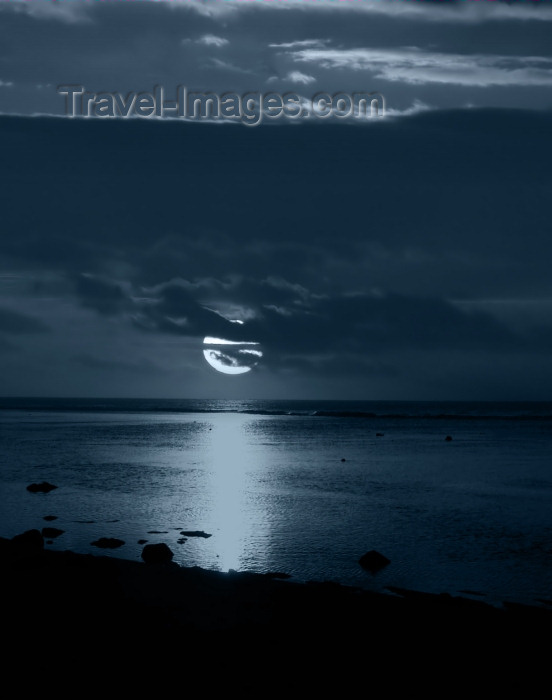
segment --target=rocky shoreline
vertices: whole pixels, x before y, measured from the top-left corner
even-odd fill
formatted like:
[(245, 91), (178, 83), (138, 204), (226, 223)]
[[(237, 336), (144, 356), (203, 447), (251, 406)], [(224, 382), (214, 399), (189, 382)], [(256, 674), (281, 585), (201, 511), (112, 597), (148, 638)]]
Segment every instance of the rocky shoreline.
[[(547, 645), (552, 626), (552, 609), (509, 604), (499, 608), (472, 599), (397, 589), (387, 594), (370, 592), (327, 582), (296, 583), (271, 575), (243, 572), (218, 572), (153, 560), (142, 562), (44, 549), (44, 536), (36, 529), (10, 539), (0, 537), (0, 557), (5, 606), (3, 631), (19, 650), (30, 640), (47, 640), (57, 653), (74, 664), (101, 652), (104, 662), (123, 649), (164, 664), (171, 662), (203, 664), (207, 658), (214, 666), (234, 676), (245, 662), (242, 681), (254, 685), (278, 667), (280, 676), (291, 673), (289, 661), (307, 653), (322, 663), (322, 677), (309, 674), (299, 682), (324, 688), (327, 673), (335, 674), (343, 663), (368, 663), (373, 670), (396, 669), (405, 664), (422, 667), (427, 664), (466, 666), (466, 658), (490, 664), (488, 654), (515, 661), (519, 672), (522, 659), (532, 657), (531, 668), (524, 671), (526, 683), (537, 676), (540, 667), (533, 665)], [(212, 683), (222, 682), (222, 676), (215, 674)], [(283, 669), (282, 655), (289, 660)]]

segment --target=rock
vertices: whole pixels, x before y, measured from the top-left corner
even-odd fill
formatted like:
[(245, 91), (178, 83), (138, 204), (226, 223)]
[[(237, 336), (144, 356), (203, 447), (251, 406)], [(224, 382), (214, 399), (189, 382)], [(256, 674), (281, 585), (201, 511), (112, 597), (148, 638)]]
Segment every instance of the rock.
[(44, 527), (46, 528), (42, 528), (42, 536), (44, 537), (51, 538), (55, 538), (59, 536), (65, 532), (65, 531), (57, 528), (49, 527)]
[(184, 536), (191, 537), (199, 537), (208, 538), (212, 536), (212, 535), (207, 533), (203, 531), (181, 531), (180, 534)]
[(282, 580), (291, 578), (291, 575), (284, 572), (281, 572), (275, 571), (273, 572), (267, 572), (263, 575), (267, 577), (267, 578), (276, 579), (282, 579)]
[(445, 437), (445, 441), (452, 441), (452, 436), (448, 435)]
[(152, 531), (147, 531), (147, 534), (168, 534), (168, 531), (164, 531), (150, 530)]
[(345, 462), (347, 460), (345, 458), (341, 458), (341, 462)]
[(375, 550), (371, 550), (363, 555), (359, 560), (361, 567), (373, 574), (377, 573), (380, 570), (390, 564), (390, 560), (380, 553)]
[(187, 540), (187, 538), (181, 537), (183, 538), (179, 538), (177, 541), (178, 544), (184, 544)]
[(11, 541), (14, 547), (21, 552), (38, 552), (44, 549), (44, 539), (41, 534), (40, 530), (26, 530), (26, 531), (12, 538)]
[(47, 521), (53, 521), (57, 519), (57, 516), (52, 515), (48, 515), (43, 517), (43, 519)]
[(384, 436), (384, 433), (378, 432), (377, 431), (376, 436), (379, 437)]
[(102, 537), (95, 541), (91, 542), (91, 545), (96, 546), (102, 548), (117, 548), (125, 544), (125, 541), (115, 538), (110, 538)]
[(47, 482), (40, 483), (33, 483), (27, 486), (27, 490), (34, 493), (41, 492), (46, 493), (54, 489), (59, 488), (55, 485), (51, 484)]
[(170, 562), (174, 555), (170, 548), (164, 543), (159, 543), (155, 544), (148, 544), (144, 546), (140, 557), (147, 563), (161, 563)]
[(143, 544), (147, 543), (148, 540), (146, 539), (140, 539), (136, 542), (139, 544)]

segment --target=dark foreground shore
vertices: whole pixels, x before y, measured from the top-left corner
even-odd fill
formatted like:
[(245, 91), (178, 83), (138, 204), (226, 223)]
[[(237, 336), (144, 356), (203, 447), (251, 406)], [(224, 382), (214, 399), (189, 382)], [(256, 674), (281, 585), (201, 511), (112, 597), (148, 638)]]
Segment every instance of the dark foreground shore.
[(111, 670), (123, 674), (127, 682), (159, 681), (200, 673), (202, 686), (221, 692), (231, 685), (258, 697), (271, 688), (274, 692), (325, 691), (329, 684), (341, 683), (340, 697), (348, 697), (353, 690), (440, 688), (446, 697), (453, 688), (478, 682), (478, 687), (527, 690), (549, 676), (552, 609), (508, 604), (499, 608), (470, 599), (402, 590), (388, 594), (374, 593), (326, 582), (300, 584), (261, 574), (232, 572), (222, 573), (164, 563), (133, 562), (112, 557), (45, 550), (40, 540), (0, 539), (1, 576), (3, 592), (2, 635), (8, 646), (4, 654), (5, 669), (24, 660), (32, 669), (38, 662), (69, 675), (79, 669), (92, 679)]

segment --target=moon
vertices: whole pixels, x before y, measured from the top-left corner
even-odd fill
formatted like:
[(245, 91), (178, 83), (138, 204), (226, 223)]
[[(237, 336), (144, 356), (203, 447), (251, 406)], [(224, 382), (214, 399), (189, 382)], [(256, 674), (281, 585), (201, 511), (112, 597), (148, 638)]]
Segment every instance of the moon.
[(235, 341), (209, 336), (205, 336), (203, 343), (204, 348), (203, 353), (205, 358), (209, 365), (219, 372), (224, 374), (235, 375), (243, 374), (249, 372), (256, 366), (263, 355), (258, 342), (246, 341)]

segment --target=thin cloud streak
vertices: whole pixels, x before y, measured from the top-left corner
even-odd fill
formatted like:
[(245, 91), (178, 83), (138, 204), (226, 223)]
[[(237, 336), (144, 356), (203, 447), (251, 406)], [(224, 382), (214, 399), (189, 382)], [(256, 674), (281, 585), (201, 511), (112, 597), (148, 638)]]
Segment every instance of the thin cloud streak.
[(356, 48), (358, 49), (306, 49), (290, 54), (295, 62), (310, 63), (328, 70), (347, 68), (356, 71), (373, 71), (375, 77), (394, 82), (401, 81), (410, 84), (420, 84), (437, 83), (466, 86), (484, 87), (493, 86), (552, 86), (552, 59), (534, 56), (508, 56), (475, 54), (467, 55), (428, 52), (418, 48), (406, 48), (398, 50), (372, 49)]
[(206, 46), (213, 46), (219, 48), (225, 46), (229, 44), (228, 40), (224, 38), (210, 34), (208, 34), (199, 38), (196, 43), (205, 45)]
[(233, 14), (260, 11), (298, 13), (352, 13), (384, 16), (399, 19), (405, 18), (412, 21), (438, 23), (475, 23), (483, 21), (494, 22), (503, 22), (511, 20), (534, 21), (552, 21), (551, 7), (543, 4), (531, 3), (484, 2), (468, 1), (441, 3), (405, 0), (365, 0), (360, 2), (356, 0), (317, 0), (313, 3), (302, 0), (277, 0), (270, 2), (263, 0), (223, 0), (155, 0), (170, 7), (174, 10), (190, 9), (204, 16), (218, 18)]
[[(151, 0), (140, 0), (140, 6), (149, 4), (179, 13), (188, 12), (216, 21), (241, 15), (263, 12), (267, 13), (310, 14), (315, 15), (328, 14), (355, 14), (387, 17), (391, 19), (406, 19), (417, 23), (468, 24), (486, 22), (498, 23), (511, 21), (538, 22), (552, 21), (552, 8), (544, 3), (475, 2), (453, 2), (438, 4), (434, 2), (414, 2), (410, 0), (339, 0), (317, 0), (313, 3), (302, 0), (247, 0)], [(44, 22), (55, 21), (68, 24), (80, 24), (92, 22), (98, 3), (94, 0), (68, 0), (57, 2), (44, 1), (32, 2), (28, 0), (13, 0), (0, 6), (0, 11), (9, 11), (27, 14), (35, 20)]]
[(24, 13), (36, 20), (48, 22), (49, 21), (56, 21), (67, 24), (84, 24), (93, 22), (89, 12), (93, 9), (93, 3), (85, 0), (81, 2), (61, 1), (56, 2), (48, 1), (33, 2), (28, 0), (12, 0), (8, 3), (4, 2), (0, 5), (0, 11), (9, 11), (17, 13)]
[(286, 79), (290, 81), (290, 82), (307, 85), (316, 82), (316, 78), (312, 76), (302, 73), (299, 71), (293, 71), (287, 74)]

